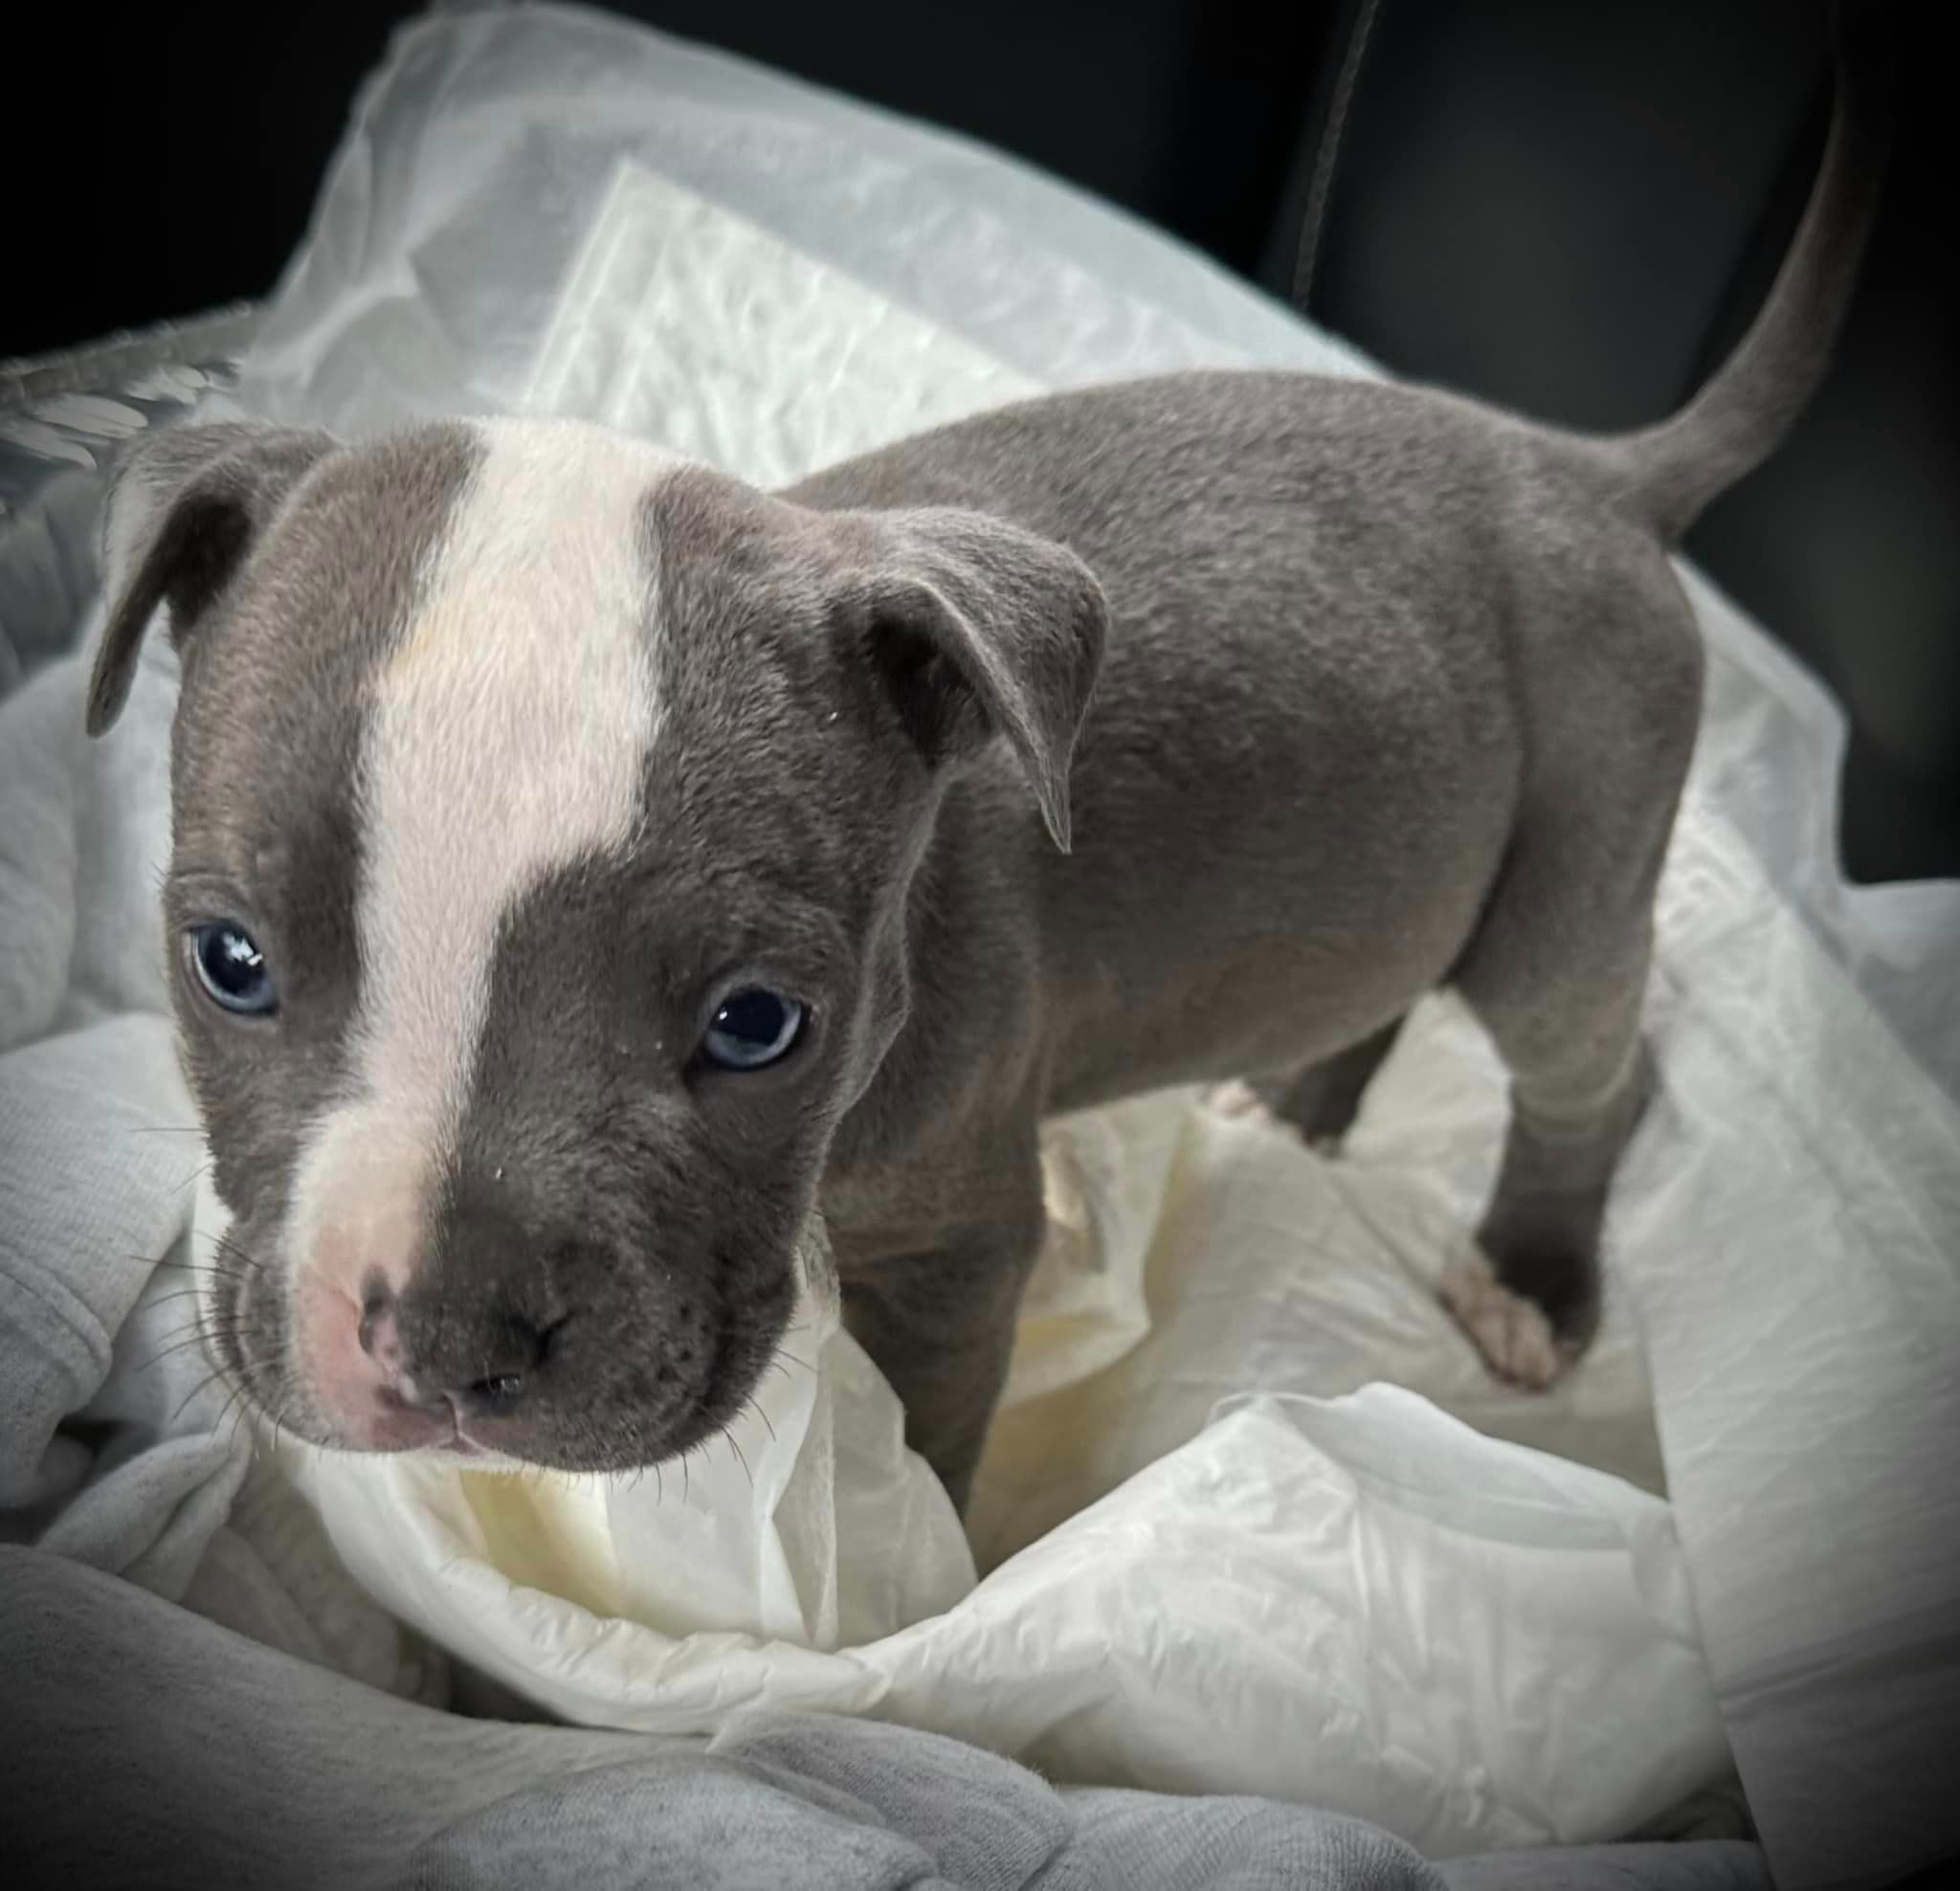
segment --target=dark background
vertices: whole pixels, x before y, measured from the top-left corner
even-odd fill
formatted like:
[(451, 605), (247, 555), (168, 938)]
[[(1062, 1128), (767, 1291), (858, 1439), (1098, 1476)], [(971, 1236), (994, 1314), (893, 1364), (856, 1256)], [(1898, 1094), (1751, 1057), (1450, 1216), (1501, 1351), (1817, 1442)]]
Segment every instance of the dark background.
[[(1210, 0), (991, 0), (984, 7), (887, 0), (642, 0), (612, 9), (989, 141), (1138, 211), (1302, 306), (1391, 367), (1568, 424), (1615, 427), (1656, 418), (1682, 401), (1739, 333), (1767, 285), (1807, 191), (1829, 101), (1823, 11), (1802, 0), (1298, 0), (1289, 8)], [(1893, 6), (1904, 43), (1900, 140), (1885, 211), (1836, 371), (1787, 451), (1709, 512), (1688, 545), (1699, 563), (1830, 681), (1855, 727), (1843, 786), (1842, 851), (1854, 879), (1960, 874), (1960, 428), (1949, 181), (1960, 172), (1935, 7)], [(37, 0), (9, 20), (12, 68), (0, 76), (0, 355), (39, 352), (267, 291), (303, 233), (314, 192), (359, 83), (408, 0), (342, 0), (330, 7), (212, 4), (134, 11)]]

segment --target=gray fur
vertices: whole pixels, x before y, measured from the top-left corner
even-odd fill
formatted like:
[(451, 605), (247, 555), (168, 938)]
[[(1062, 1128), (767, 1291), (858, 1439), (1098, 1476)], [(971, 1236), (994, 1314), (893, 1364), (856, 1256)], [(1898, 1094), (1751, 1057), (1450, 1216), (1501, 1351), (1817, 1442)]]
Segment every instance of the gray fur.
[[(568, 868), (507, 916), (471, 1093), (421, 1273), (399, 1311), (415, 1376), (454, 1396), (514, 1353), (523, 1390), (514, 1410), (471, 1409), (500, 1448), (538, 1462), (601, 1469), (659, 1460), (726, 1423), (766, 1366), (791, 1307), (791, 1257), (820, 1212), (839, 1262), (848, 1317), (904, 1400), (914, 1440), (963, 1498), (1003, 1375), (1019, 1295), (1043, 1230), (1036, 1133), (1043, 1116), (1176, 1082), (1258, 1079), (1310, 1134), (1338, 1137), (1413, 1001), (1453, 984), (1487, 1027), (1513, 1079), (1502, 1176), (1478, 1235), (1502, 1288), (1570, 1358), (1597, 1315), (1597, 1241), (1614, 1168), (1652, 1086), (1638, 1034), (1656, 883), (1694, 739), (1704, 659), (1667, 549), (1700, 505), (1773, 445), (1821, 370), (1870, 215), (1879, 144), (1866, 46), (1851, 38), (1838, 130), (1793, 261), (1737, 358), (1676, 422), (1617, 441), (1580, 440), (1430, 390), (1265, 373), (1189, 374), (1035, 401), (909, 440), (769, 497), (699, 469), (657, 481), (634, 555), (658, 575), (660, 733), (646, 757), (642, 833), (630, 850)], [(272, 1226), (299, 1127), (328, 1091), (358, 970), (345, 936), (358, 827), (345, 791), (366, 675), (412, 612), (412, 568), (469, 477), (466, 436), (436, 431), (374, 449), (192, 439), (181, 497), (128, 540), (90, 726), (112, 719), (144, 623), (161, 599), (188, 658), (176, 763), (172, 928), (189, 923), (199, 864), (214, 858), (312, 996), (275, 1029), (222, 1024), (180, 988), (189, 1061), (244, 1245)], [(706, 1014), (733, 971), (773, 979), (812, 1006), (807, 1040), (783, 1066), (749, 1078), (704, 1070), (696, 1051)], [(278, 1374), (280, 1288), (245, 1295), (257, 1359), (230, 1358), (264, 1403), (307, 1404)]]

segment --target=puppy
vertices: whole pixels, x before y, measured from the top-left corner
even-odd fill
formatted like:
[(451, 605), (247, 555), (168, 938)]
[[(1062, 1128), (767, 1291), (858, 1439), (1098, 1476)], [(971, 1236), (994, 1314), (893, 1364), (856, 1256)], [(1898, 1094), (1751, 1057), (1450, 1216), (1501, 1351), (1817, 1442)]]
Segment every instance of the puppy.
[(1860, 34), (1844, 41), (1838, 116), (1811, 207), (1770, 300), (1737, 353), (1681, 415), (1631, 437), (1579, 438), (1429, 390), (1261, 372), (1187, 374), (1036, 401), (911, 439), (772, 495), (587, 426), (528, 421), (428, 426), (358, 448), (309, 433), (211, 426), (158, 437), (120, 476), (106, 516), (109, 611), (87, 713), (95, 734), (116, 720), (146, 629), (161, 616), (181, 657), (166, 907), (174, 1005), (234, 1235), (206, 1308), (214, 1351), (251, 1401), (312, 1440), (361, 1451), (446, 1446), (590, 1472), (657, 1463), (713, 1435), (749, 1396), (791, 1315), (798, 1251), (820, 1225), (835, 1251), (849, 1323), (905, 1402), (911, 1439), (963, 1502), (1005, 1371), (1019, 1296), (1044, 1229), (1036, 1130), (1045, 1115), (1195, 1079), (1255, 1079), (1309, 1136), (1337, 1139), (1413, 1000), (1445, 983), (1466, 999), (1509, 1068), (1512, 1108), (1495, 1197), (1442, 1292), (1497, 1374), (1542, 1386), (1587, 1342), (1598, 1305), (1597, 1244), (1611, 1176), (1648, 1090), (1639, 1026), (1655, 886), (1696, 731), (1703, 653), (1667, 549), (1706, 502), (1772, 450), (1817, 379), (1850, 290), (1881, 168), (1873, 62)]

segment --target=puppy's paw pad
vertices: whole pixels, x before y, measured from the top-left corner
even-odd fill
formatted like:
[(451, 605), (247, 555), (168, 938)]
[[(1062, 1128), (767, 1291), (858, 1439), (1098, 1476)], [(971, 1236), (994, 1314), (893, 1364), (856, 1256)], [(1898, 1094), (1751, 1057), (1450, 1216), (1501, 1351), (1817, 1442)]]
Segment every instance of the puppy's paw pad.
[(1438, 1298), (1474, 1345), (1493, 1374), (1505, 1383), (1537, 1391), (1549, 1388), (1570, 1367), (1577, 1350), (1560, 1340), (1547, 1315), (1536, 1303), (1505, 1288), (1483, 1255), (1474, 1251), (1448, 1266), (1438, 1283)]

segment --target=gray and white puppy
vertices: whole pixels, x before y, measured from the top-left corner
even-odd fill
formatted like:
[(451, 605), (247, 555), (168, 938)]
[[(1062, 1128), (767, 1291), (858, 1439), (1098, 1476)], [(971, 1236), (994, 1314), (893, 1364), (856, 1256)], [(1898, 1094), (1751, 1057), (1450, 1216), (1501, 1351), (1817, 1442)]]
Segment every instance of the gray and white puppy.
[(1474, 1008), (1512, 1075), (1512, 1113), (1496, 1195), (1443, 1295), (1497, 1373), (1543, 1385), (1584, 1345), (1596, 1315), (1596, 1248), (1611, 1175), (1649, 1087), (1639, 1031), (1655, 885), (1696, 732), (1703, 652), (1666, 548), (1711, 498), (1771, 451), (1818, 377), (1852, 283), (1881, 169), (1873, 60), (1850, 42), (1820, 183), (1772, 297), (1736, 355), (1680, 416), (1634, 436), (1582, 439), (1432, 391), (1269, 373), (1195, 373), (1038, 400), (908, 440), (772, 495), (593, 428), (530, 421), (427, 426), (363, 447), (309, 433), (213, 427), (161, 436), (120, 478), (105, 527), (110, 612), (88, 708), (94, 733), (116, 720), (145, 632), (161, 615), (182, 657), (166, 908), (181, 1040), (234, 1231), (207, 1312), (217, 1353), (251, 1399), (312, 1440), (359, 1449), (475, 1448), (573, 1470), (650, 1465), (710, 1438), (750, 1395), (792, 1312), (796, 1253), (821, 1216), (854, 1328), (904, 1400), (913, 1440), (962, 1500), (1003, 1377), (1019, 1297), (1044, 1226), (1036, 1129), (1046, 1115), (1196, 1079), (1263, 1079), (1305, 1132), (1337, 1137), (1408, 1007), (1444, 983)]

